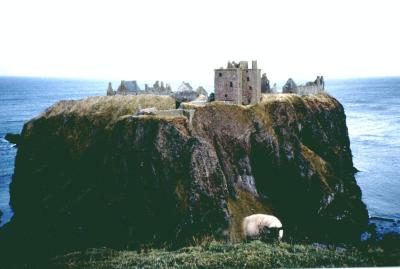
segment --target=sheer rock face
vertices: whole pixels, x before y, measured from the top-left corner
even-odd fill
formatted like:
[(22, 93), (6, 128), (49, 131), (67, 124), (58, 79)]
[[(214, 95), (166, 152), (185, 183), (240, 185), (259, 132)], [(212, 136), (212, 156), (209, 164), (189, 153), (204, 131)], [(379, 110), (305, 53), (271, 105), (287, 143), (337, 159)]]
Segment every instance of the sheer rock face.
[[(256, 213), (274, 214), (282, 221), (288, 235), (304, 235), (310, 237), (339, 240), (356, 239), (367, 223), (368, 215), (353, 174), (353, 166), (343, 106), (335, 99), (325, 94), (305, 97), (269, 94), (257, 105), (245, 107), (214, 102), (196, 109), (190, 129), (187, 117), (138, 116), (128, 116), (124, 110), (106, 113), (94, 104), (89, 108), (76, 101), (71, 105), (83, 108), (80, 112), (55, 105), (40, 116), (25, 124), (19, 145), (11, 190), (11, 204), (15, 214), (12, 220), (0, 233), (0, 250), (12, 251), (12, 246), (3, 242), (12, 242), (17, 253), (41, 241), (39, 252), (49, 254), (86, 247), (106, 246), (119, 248), (134, 247), (140, 244), (169, 242), (181, 244), (197, 236), (211, 235), (239, 240), (241, 236), (240, 224), (243, 217)], [(112, 99), (117, 106), (122, 99)], [(137, 97), (131, 96), (133, 104)]]

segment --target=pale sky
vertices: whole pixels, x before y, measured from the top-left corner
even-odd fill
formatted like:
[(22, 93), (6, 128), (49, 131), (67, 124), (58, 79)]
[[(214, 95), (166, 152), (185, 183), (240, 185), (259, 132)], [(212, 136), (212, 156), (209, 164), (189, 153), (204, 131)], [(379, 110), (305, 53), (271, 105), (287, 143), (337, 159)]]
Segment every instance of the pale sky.
[(102, 79), (200, 81), (211, 84), (213, 80), (213, 69), (225, 66), (228, 60), (258, 60), (258, 66), (273, 80), (284, 80), (288, 78), (314, 80), (317, 75), (321, 74), (328, 78), (378, 76), (400, 76), (400, 1), (326, 1), (322, 0), (298, 1), (209, 0), (130, 1), (38, 0), (34, 1), (0, 0), (0, 75), (97, 78)]

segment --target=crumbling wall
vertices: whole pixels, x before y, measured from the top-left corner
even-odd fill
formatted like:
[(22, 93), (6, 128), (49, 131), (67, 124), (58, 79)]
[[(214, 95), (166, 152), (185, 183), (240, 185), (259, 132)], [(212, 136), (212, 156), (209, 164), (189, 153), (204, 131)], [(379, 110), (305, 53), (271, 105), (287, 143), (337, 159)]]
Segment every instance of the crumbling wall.
[(289, 78), (285, 85), (283, 86), (282, 91), (284, 93), (293, 93), (301, 95), (307, 95), (316, 94), (320, 92), (324, 92), (325, 84), (323, 76), (317, 76), (316, 80), (312, 82), (308, 82), (304, 85), (297, 85), (292, 78)]

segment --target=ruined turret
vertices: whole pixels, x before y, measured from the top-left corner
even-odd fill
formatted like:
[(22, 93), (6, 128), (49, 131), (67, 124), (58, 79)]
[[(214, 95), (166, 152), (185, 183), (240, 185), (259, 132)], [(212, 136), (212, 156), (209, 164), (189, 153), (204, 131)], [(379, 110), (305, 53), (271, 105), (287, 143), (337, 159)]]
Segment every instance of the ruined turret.
[(111, 82), (109, 82), (107, 92), (107, 96), (111, 96), (115, 95), (115, 91), (113, 90)]
[(297, 93), (297, 86), (295, 82), (292, 78), (289, 78), (285, 85), (283, 86), (282, 91), (284, 93)]
[(265, 73), (263, 73), (261, 80), (261, 93), (270, 93), (272, 92), (270, 86), (270, 82), (267, 77)]

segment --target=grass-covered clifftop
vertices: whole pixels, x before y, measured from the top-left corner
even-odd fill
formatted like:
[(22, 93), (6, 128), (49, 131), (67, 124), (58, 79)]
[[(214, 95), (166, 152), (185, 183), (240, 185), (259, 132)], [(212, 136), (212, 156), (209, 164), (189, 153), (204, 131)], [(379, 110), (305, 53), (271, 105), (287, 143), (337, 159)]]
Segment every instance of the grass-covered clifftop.
[(395, 240), (386, 240), (375, 245), (365, 244), (358, 246), (341, 246), (316, 244), (272, 243), (265, 243), (258, 241), (247, 243), (226, 243), (213, 241), (194, 246), (186, 247), (176, 250), (154, 249), (143, 249), (139, 251), (116, 250), (104, 248), (100, 249), (90, 249), (70, 253), (53, 258), (49, 263), (52, 268), (63, 269), (92, 268), (100, 269), (107, 268), (111, 269), (118, 268), (296, 268), (345, 267), (396, 266), (400, 264), (400, 258), (399, 237)]
[(151, 96), (102, 97), (76, 101), (61, 101), (41, 115), (26, 123), (19, 139), (15, 171), (11, 187), (11, 205), (15, 214), (11, 222), (0, 230), (0, 253), (5, 253), (12, 260), (16, 254), (33, 260), (66, 252), (95, 247), (109, 247), (117, 249), (137, 249), (144, 245), (161, 246), (165, 244), (183, 246), (195, 238), (211, 237), (238, 242), (243, 238), (240, 224), (243, 217), (255, 213), (272, 213), (282, 220), (287, 238), (311, 238), (328, 241), (350, 241), (358, 238), (367, 223), (368, 215), (355, 179), (344, 111), (340, 103), (330, 95), (320, 94), (307, 97), (292, 95), (268, 95), (256, 106), (237, 106), (215, 102), (203, 107), (197, 107), (191, 123), (185, 116), (164, 116), (156, 115), (131, 117), (138, 107), (174, 108), (175, 104), (172, 98)]

